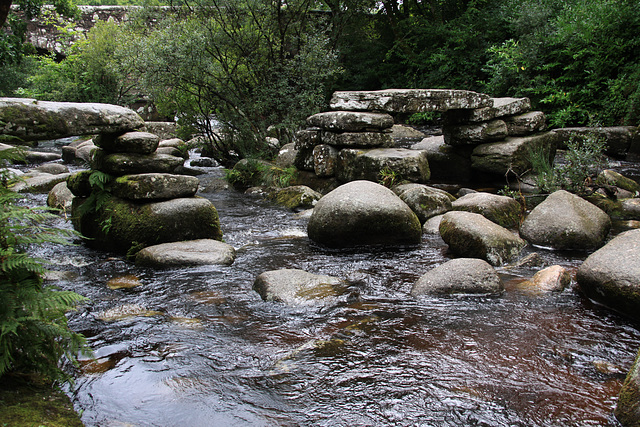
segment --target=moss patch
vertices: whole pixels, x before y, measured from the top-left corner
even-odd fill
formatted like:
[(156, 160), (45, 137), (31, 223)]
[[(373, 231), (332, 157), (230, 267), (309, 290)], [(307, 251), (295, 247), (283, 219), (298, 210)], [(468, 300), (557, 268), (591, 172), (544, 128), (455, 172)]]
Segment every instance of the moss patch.
[(5, 374), (0, 382), (0, 426), (17, 426), (36, 427), (40, 426), (61, 427), (82, 427), (83, 425), (78, 415), (74, 410), (69, 398), (60, 390), (48, 384), (35, 380), (30, 381)]

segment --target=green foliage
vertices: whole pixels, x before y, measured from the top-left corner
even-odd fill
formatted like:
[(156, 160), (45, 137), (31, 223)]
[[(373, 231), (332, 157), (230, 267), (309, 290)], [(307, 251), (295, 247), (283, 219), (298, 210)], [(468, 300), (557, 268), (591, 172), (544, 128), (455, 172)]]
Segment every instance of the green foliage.
[(393, 170), (388, 167), (383, 167), (380, 171), (378, 175), (379, 183), (384, 186), (390, 188), (400, 183), (403, 179), (400, 174)]
[(607, 160), (603, 153), (606, 149), (606, 141), (602, 138), (596, 137), (574, 138), (567, 143), (567, 150), (564, 155), (564, 163), (551, 165), (548, 154), (537, 150), (529, 153), (529, 159), (532, 164), (532, 168), (536, 176), (536, 183), (541, 192), (550, 193), (562, 188), (577, 194), (586, 194), (588, 186), (607, 165)]
[[(93, 170), (89, 176), (88, 180), (91, 187), (91, 192), (88, 198), (78, 209), (78, 215), (81, 216), (99, 211), (112, 196), (109, 188), (114, 179), (113, 176), (97, 170)], [(110, 224), (105, 226), (108, 230)]]
[(121, 58), (131, 58), (131, 65), (163, 114), (177, 114), (180, 125), (197, 130), (210, 144), (210, 155), (222, 162), (268, 153), (267, 130), (273, 124), (284, 138), (290, 138), (308, 116), (318, 111), (325, 100), (327, 81), (339, 71), (336, 55), (329, 49), (329, 41), (322, 31), (313, 27), (308, 17), (312, 4), (304, 0), (290, 1), (285, 4), (264, 0), (229, 1), (225, 0), (202, 0), (165, 16), (163, 22), (152, 31), (142, 30), (123, 47), (128, 53)]
[(281, 188), (290, 186), (297, 174), (297, 169), (294, 167), (283, 168), (275, 166), (263, 161), (254, 159), (245, 159), (235, 165), (233, 169), (229, 169), (225, 170), (225, 176), (228, 182), (233, 186), (240, 189), (261, 185), (272, 186)]
[(91, 102), (100, 102), (116, 104), (123, 104), (130, 101), (132, 85), (128, 80), (127, 71), (121, 64), (116, 53), (123, 37), (116, 23), (99, 21), (88, 33), (86, 39), (82, 39), (73, 44), (63, 61), (58, 61), (52, 57), (38, 57), (38, 67), (34, 75), (30, 77), (28, 82), (18, 94), (38, 99), (56, 101)]
[(637, 12), (638, 3), (630, 0), (512, 0), (504, 3), (501, 11), (512, 32), (512, 39), (495, 44), (487, 50), (491, 57), (484, 67), (489, 76), (484, 89), (495, 96), (527, 96), (546, 113), (550, 124), (555, 127), (580, 126), (596, 120), (604, 125), (637, 124), (640, 104), (640, 59), (637, 54), (640, 49), (640, 38), (637, 30), (640, 26), (640, 16)]
[[(72, 233), (52, 228), (46, 224), (54, 216), (45, 209), (31, 208), (17, 204), (18, 195), (10, 191), (4, 185), (0, 187), (0, 375), (10, 371), (36, 372), (52, 380), (68, 378), (58, 366), (61, 356), (75, 362), (78, 352), (85, 349), (84, 337), (68, 329), (65, 313), (75, 308), (76, 304), (86, 299), (75, 293), (59, 291), (49, 286), (44, 285), (41, 277), (45, 270), (43, 265), (45, 261), (33, 258), (26, 251), (32, 245), (51, 244), (68, 244), (68, 238)], [(2, 182), (8, 182), (4, 176)]]

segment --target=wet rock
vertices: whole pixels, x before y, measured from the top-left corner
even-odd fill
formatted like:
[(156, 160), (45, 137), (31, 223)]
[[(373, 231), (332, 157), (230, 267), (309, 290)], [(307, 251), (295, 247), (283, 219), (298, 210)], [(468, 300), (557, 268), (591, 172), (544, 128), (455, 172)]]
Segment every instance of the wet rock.
[(107, 287), (112, 290), (123, 289), (129, 289), (143, 285), (142, 284), (137, 276), (128, 274), (121, 276), (113, 277), (107, 281)]
[(452, 109), (474, 109), (492, 105), (492, 101), (488, 95), (462, 90), (436, 89), (389, 89), (376, 91), (342, 91), (334, 92), (330, 104), (332, 110), (379, 111), (391, 113), (414, 113), (434, 111), (446, 111)]
[(164, 314), (162, 312), (150, 310), (136, 304), (127, 304), (115, 307), (96, 314), (96, 317), (100, 320), (108, 322), (123, 320), (135, 317), (150, 317)]
[(586, 296), (611, 308), (636, 319), (640, 319), (640, 230), (631, 230), (620, 234), (604, 246), (589, 256), (578, 269), (577, 278), (578, 284)]
[(110, 134), (102, 133), (97, 136), (94, 140), (95, 145), (108, 152), (115, 153), (125, 153), (152, 154), (158, 147), (160, 139), (158, 136), (147, 132), (129, 132), (122, 134)]
[(336, 297), (340, 295), (345, 285), (343, 281), (335, 277), (320, 275), (309, 273), (303, 270), (293, 269), (283, 269), (261, 273), (255, 280), (252, 288), (261, 295), (263, 300), (283, 302), (289, 305), (299, 305), (322, 302), (329, 302), (334, 301)]
[(322, 177), (331, 177), (335, 175), (336, 171), (339, 151), (335, 147), (325, 144), (321, 144), (314, 147), (313, 151), (314, 171), (317, 176)]
[(377, 182), (381, 179), (381, 171), (387, 171), (395, 175), (397, 180), (407, 180), (412, 182), (427, 183), (430, 178), (430, 171), (426, 153), (415, 150), (396, 148), (381, 148), (377, 149), (344, 149), (339, 152), (336, 173), (336, 178), (343, 182), (359, 180), (366, 180)]
[(307, 118), (307, 122), (309, 126), (316, 127), (337, 132), (378, 132), (392, 127), (394, 122), (393, 117), (388, 114), (380, 113), (361, 112), (349, 111), (331, 111), (313, 115)]
[(451, 251), (458, 256), (484, 259), (493, 265), (502, 265), (518, 257), (522, 249), (526, 246), (526, 242), (505, 228), (496, 224), (479, 214), (460, 211), (452, 211), (445, 214), (440, 225), (440, 233), (444, 241), (448, 244)]
[(166, 243), (147, 247), (138, 252), (135, 259), (136, 265), (155, 268), (202, 265), (231, 265), (235, 259), (235, 251), (233, 247), (217, 240), (209, 239), (201, 239), (188, 241)]
[(321, 139), (322, 143), (337, 147), (360, 147), (364, 148), (377, 147), (389, 147), (393, 146), (393, 140), (390, 133), (374, 132), (350, 132), (338, 133), (323, 131), (321, 135)]
[(24, 175), (21, 180), (10, 186), (10, 190), (20, 193), (47, 193), (52, 190), (54, 186), (61, 182), (64, 182), (72, 174), (68, 173), (58, 174), (54, 175), (46, 173), (38, 173), (34, 175)]
[(69, 171), (68, 167), (62, 164), (58, 163), (46, 163), (33, 169), (35, 171), (52, 174), (54, 175), (64, 173), (68, 173)]
[(24, 141), (32, 141), (56, 139), (78, 135), (88, 135), (102, 133), (119, 133), (134, 130), (144, 125), (142, 118), (131, 109), (109, 104), (59, 102), (39, 101), (34, 99), (14, 98), (0, 98), (0, 122), (4, 124), (0, 129), (0, 134), (17, 137)]
[(448, 125), (443, 128), (444, 140), (446, 144), (455, 146), (464, 145), (474, 145), (496, 141), (500, 141), (506, 138), (508, 134), (506, 123), (502, 120), (493, 120), (489, 122), (483, 122), (476, 124), (452, 125)]
[(343, 185), (329, 193), (319, 200), (315, 207), (308, 224), (308, 234), (310, 239), (318, 243), (335, 248), (375, 245), (412, 245), (420, 243), (422, 230), (419, 219), (407, 205), (389, 189), (373, 182), (365, 181), (356, 181)]
[(157, 200), (190, 197), (196, 194), (199, 184), (199, 180), (195, 177), (188, 176), (157, 173), (149, 173), (147, 174), (125, 175), (116, 179), (112, 184), (110, 190), (114, 195), (123, 199), (138, 201), (145, 200)]
[(555, 265), (539, 271), (533, 276), (531, 280), (526, 282), (525, 284), (521, 284), (521, 287), (525, 287), (531, 290), (542, 292), (558, 292), (563, 290), (571, 283), (571, 275), (567, 269), (559, 265)]
[(451, 209), (452, 204), (451, 201), (452, 197), (444, 191), (435, 188), (420, 184), (403, 184), (391, 188), (413, 211), (418, 217), (421, 223), (425, 223), (430, 218), (434, 216), (443, 214)]
[(49, 162), (61, 159), (61, 155), (57, 153), (51, 152), (27, 151), (25, 157), (27, 163), (34, 164)]
[(194, 167), (215, 167), (219, 166), (219, 163), (214, 159), (206, 157), (202, 157), (194, 159), (190, 160), (190, 165)]
[(486, 218), (499, 225), (506, 228), (519, 228), (521, 217), (521, 205), (514, 198), (483, 192), (475, 192), (463, 196), (456, 200), (452, 204), (452, 210), (474, 212), (482, 215)]
[(89, 209), (84, 213), (80, 208), (88, 199), (76, 197), (73, 202), (72, 217), (75, 229), (92, 240), (87, 240), (87, 244), (99, 248), (124, 253), (134, 246), (150, 246), (162, 243), (201, 239), (210, 239), (221, 240), (222, 236), (217, 211), (210, 201), (198, 197), (173, 199), (165, 201), (143, 204), (127, 201), (113, 196), (98, 209)]
[(298, 185), (278, 190), (269, 196), (269, 198), (274, 200), (279, 204), (293, 210), (300, 210), (312, 208), (323, 195), (306, 186)]
[(580, 197), (563, 190), (559, 190), (550, 195), (541, 203), (532, 210), (520, 227), (520, 235), (532, 244), (557, 249), (571, 249), (584, 250), (597, 248), (603, 244), (611, 226), (611, 220), (605, 212)]
[(640, 352), (639, 352), (622, 386), (614, 412), (615, 418), (625, 427), (640, 426)]
[(624, 218), (628, 220), (640, 220), (640, 198), (635, 198), (631, 199), (624, 200), (620, 203), (621, 215)]
[(428, 219), (423, 225), (423, 234), (432, 235), (440, 235), (439, 227), (441, 222), (444, 215), (438, 215)]
[(73, 193), (68, 189), (66, 180), (55, 185), (51, 190), (48, 195), (47, 200), (47, 205), (55, 209), (59, 209), (70, 212), (71, 210), (73, 197), (74, 197)]
[(464, 293), (471, 294), (490, 294), (503, 292), (504, 287), (497, 273), (493, 267), (485, 261), (473, 258), (458, 258), (447, 262), (429, 271), (421, 277), (414, 285), (411, 292), (413, 296), (423, 295), (454, 294)]
[(172, 173), (185, 162), (183, 158), (164, 154), (111, 153), (110, 154), (101, 150), (97, 150), (94, 154), (92, 168), (116, 176), (151, 173)]
[(548, 132), (536, 135), (521, 137), (508, 137), (504, 141), (484, 144), (478, 146), (472, 151), (471, 159), (473, 168), (482, 172), (501, 175), (502, 176), (511, 171), (521, 174), (530, 169), (531, 165), (529, 156), (531, 151), (541, 151), (548, 154), (550, 161), (554, 159), (556, 150), (554, 133)]

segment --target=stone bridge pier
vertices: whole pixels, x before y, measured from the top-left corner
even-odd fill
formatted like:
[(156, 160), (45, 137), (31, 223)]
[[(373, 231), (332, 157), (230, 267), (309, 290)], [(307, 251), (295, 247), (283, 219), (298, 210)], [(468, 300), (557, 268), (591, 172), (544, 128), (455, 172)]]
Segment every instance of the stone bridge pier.
[[(539, 150), (552, 159), (555, 154), (557, 134), (545, 131), (545, 115), (541, 112), (531, 110), (529, 98), (492, 98), (488, 95), (471, 91), (435, 89), (391, 89), (379, 91), (347, 91), (334, 93), (330, 104), (332, 111), (316, 114), (307, 119), (309, 128), (298, 133), (296, 165), (299, 169), (312, 171), (320, 177), (334, 177), (343, 182), (362, 179), (378, 181), (386, 174), (392, 174), (399, 179), (422, 183), (432, 180), (455, 180), (459, 182), (469, 181), (474, 175), (503, 176), (509, 173), (521, 174), (530, 169), (529, 152)], [(424, 112), (443, 112), (443, 135), (427, 138), (410, 148), (396, 148), (390, 134), (395, 116)]]

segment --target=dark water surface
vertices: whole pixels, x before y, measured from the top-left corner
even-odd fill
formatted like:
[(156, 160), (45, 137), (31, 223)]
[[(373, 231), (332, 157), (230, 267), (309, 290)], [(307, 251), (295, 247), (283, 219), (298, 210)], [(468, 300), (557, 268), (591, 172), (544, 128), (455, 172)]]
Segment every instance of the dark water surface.
[[(157, 270), (138, 268), (120, 256), (91, 250), (83, 246), (43, 250), (39, 255), (53, 260), (55, 270), (70, 271), (74, 278), (55, 283), (90, 298), (91, 302), (69, 317), (72, 328), (85, 333), (98, 361), (84, 361), (69, 392), (86, 426), (491, 426), (589, 426), (616, 425), (611, 414), (623, 379), (640, 345), (639, 325), (583, 299), (573, 287), (560, 293), (534, 294), (518, 286), (524, 277), (532, 277), (535, 269), (499, 270), (508, 288), (502, 296), (410, 297), (412, 284), (426, 271), (450, 259), (445, 243), (438, 237), (425, 236), (420, 247), (403, 250), (332, 252), (317, 247), (306, 238), (306, 219), (262, 200), (225, 190), (203, 195), (213, 201), (218, 210), (226, 241), (239, 251), (234, 265)], [(334, 305), (291, 308), (279, 303), (263, 302), (251, 287), (256, 276), (266, 270), (293, 268), (350, 279), (354, 284)], [(559, 264), (575, 270), (585, 255), (537, 251), (549, 265)], [(127, 290), (111, 290), (105, 285), (109, 279), (127, 274), (135, 275), (143, 285)], [(100, 320), (114, 308), (123, 316), (113, 321)]]

